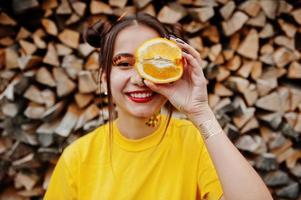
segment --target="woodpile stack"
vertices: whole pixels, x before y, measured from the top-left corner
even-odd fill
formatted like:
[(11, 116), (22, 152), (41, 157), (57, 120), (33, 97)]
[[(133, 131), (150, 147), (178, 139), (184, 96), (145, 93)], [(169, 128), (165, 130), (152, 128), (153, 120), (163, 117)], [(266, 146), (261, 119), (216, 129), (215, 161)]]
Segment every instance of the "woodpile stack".
[(155, 16), (171, 28), (177, 23), (182, 23), (186, 38), (200, 53), (204, 61), (204, 71), (208, 79), (209, 101), (228, 136), (259, 173), (272, 192), (275, 199), (301, 199), (301, 53), (301, 2), (293, 0), (181, 0), (174, 1), (128, 0), (89, 1), (69, 0), (23, 0), (6, 1), (0, 11), (0, 174), (0, 199), (35, 199), (43, 196), (54, 166), (64, 147), (79, 137), (96, 127), (106, 122), (108, 118), (107, 100), (98, 84), (98, 51), (85, 43), (82, 37), (83, 30), (90, 24), (101, 18), (113, 21), (123, 14), (130, 14), (138, 12), (145, 12)]

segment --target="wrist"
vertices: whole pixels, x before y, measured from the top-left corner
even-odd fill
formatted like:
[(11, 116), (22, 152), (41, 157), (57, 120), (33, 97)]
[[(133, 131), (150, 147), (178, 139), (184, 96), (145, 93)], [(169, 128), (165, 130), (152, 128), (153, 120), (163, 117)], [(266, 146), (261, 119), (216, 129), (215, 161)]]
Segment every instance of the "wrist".
[(191, 121), (196, 125), (198, 125), (202, 123), (211, 119), (216, 119), (214, 113), (210, 107), (209, 105), (203, 105), (199, 107), (200, 108), (193, 111), (195, 112), (189, 112), (187, 115), (188, 119)]

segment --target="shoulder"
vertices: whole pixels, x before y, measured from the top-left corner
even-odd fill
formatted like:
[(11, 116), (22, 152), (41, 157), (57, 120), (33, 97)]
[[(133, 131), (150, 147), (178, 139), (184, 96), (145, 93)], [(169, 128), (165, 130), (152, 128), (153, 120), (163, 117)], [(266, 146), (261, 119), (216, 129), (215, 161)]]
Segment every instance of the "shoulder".
[(67, 163), (71, 163), (75, 160), (82, 160), (86, 158), (84, 157), (87, 157), (89, 153), (97, 151), (102, 144), (103, 144), (105, 140), (106, 134), (108, 134), (108, 124), (104, 124), (83, 136), (77, 139), (67, 146), (64, 150), (62, 155), (66, 161)]

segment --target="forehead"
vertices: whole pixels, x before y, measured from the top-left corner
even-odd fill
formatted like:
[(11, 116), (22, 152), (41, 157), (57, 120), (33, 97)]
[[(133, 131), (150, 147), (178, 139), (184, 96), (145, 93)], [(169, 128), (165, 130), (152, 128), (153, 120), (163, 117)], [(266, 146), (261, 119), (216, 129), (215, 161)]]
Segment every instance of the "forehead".
[(150, 27), (141, 24), (137, 24), (135, 25), (129, 26), (125, 28), (117, 35), (114, 46), (114, 54), (112, 55), (116, 55), (121, 53), (125, 53), (134, 54), (136, 49), (145, 41), (152, 38), (160, 36), (158, 32)]

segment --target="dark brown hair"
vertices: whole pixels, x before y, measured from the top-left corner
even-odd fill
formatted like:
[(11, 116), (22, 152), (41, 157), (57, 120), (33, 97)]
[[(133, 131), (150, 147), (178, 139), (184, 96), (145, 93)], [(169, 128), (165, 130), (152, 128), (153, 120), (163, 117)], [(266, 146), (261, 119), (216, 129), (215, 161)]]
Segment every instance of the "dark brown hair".
[[(96, 48), (100, 48), (99, 57), (99, 62), (100, 66), (99, 71), (99, 76), (100, 78), (104, 72), (106, 74), (106, 78), (108, 98), (109, 120), (109, 124), (110, 140), (112, 136), (112, 130), (113, 128), (112, 123), (114, 119), (114, 107), (112, 99), (110, 83), (110, 76), (112, 64), (112, 59), (114, 50), (114, 46), (115, 40), (119, 32), (126, 27), (134, 25), (136, 23), (145, 25), (156, 30), (161, 37), (169, 37), (169, 32), (164, 25), (160, 22), (154, 17), (150, 15), (143, 13), (136, 13), (138, 14), (123, 17), (118, 19), (117, 21), (112, 24), (105, 20), (100, 20), (88, 28), (84, 33), (84, 37), (85, 41)], [(165, 106), (167, 107), (168, 113), (167, 121), (163, 136), (159, 143), (161, 142), (164, 136), (168, 126), (174, 109), (172, 105), (168, 101)], [(174, 35), (178, 35), (177, 32), (172, 34)]]

